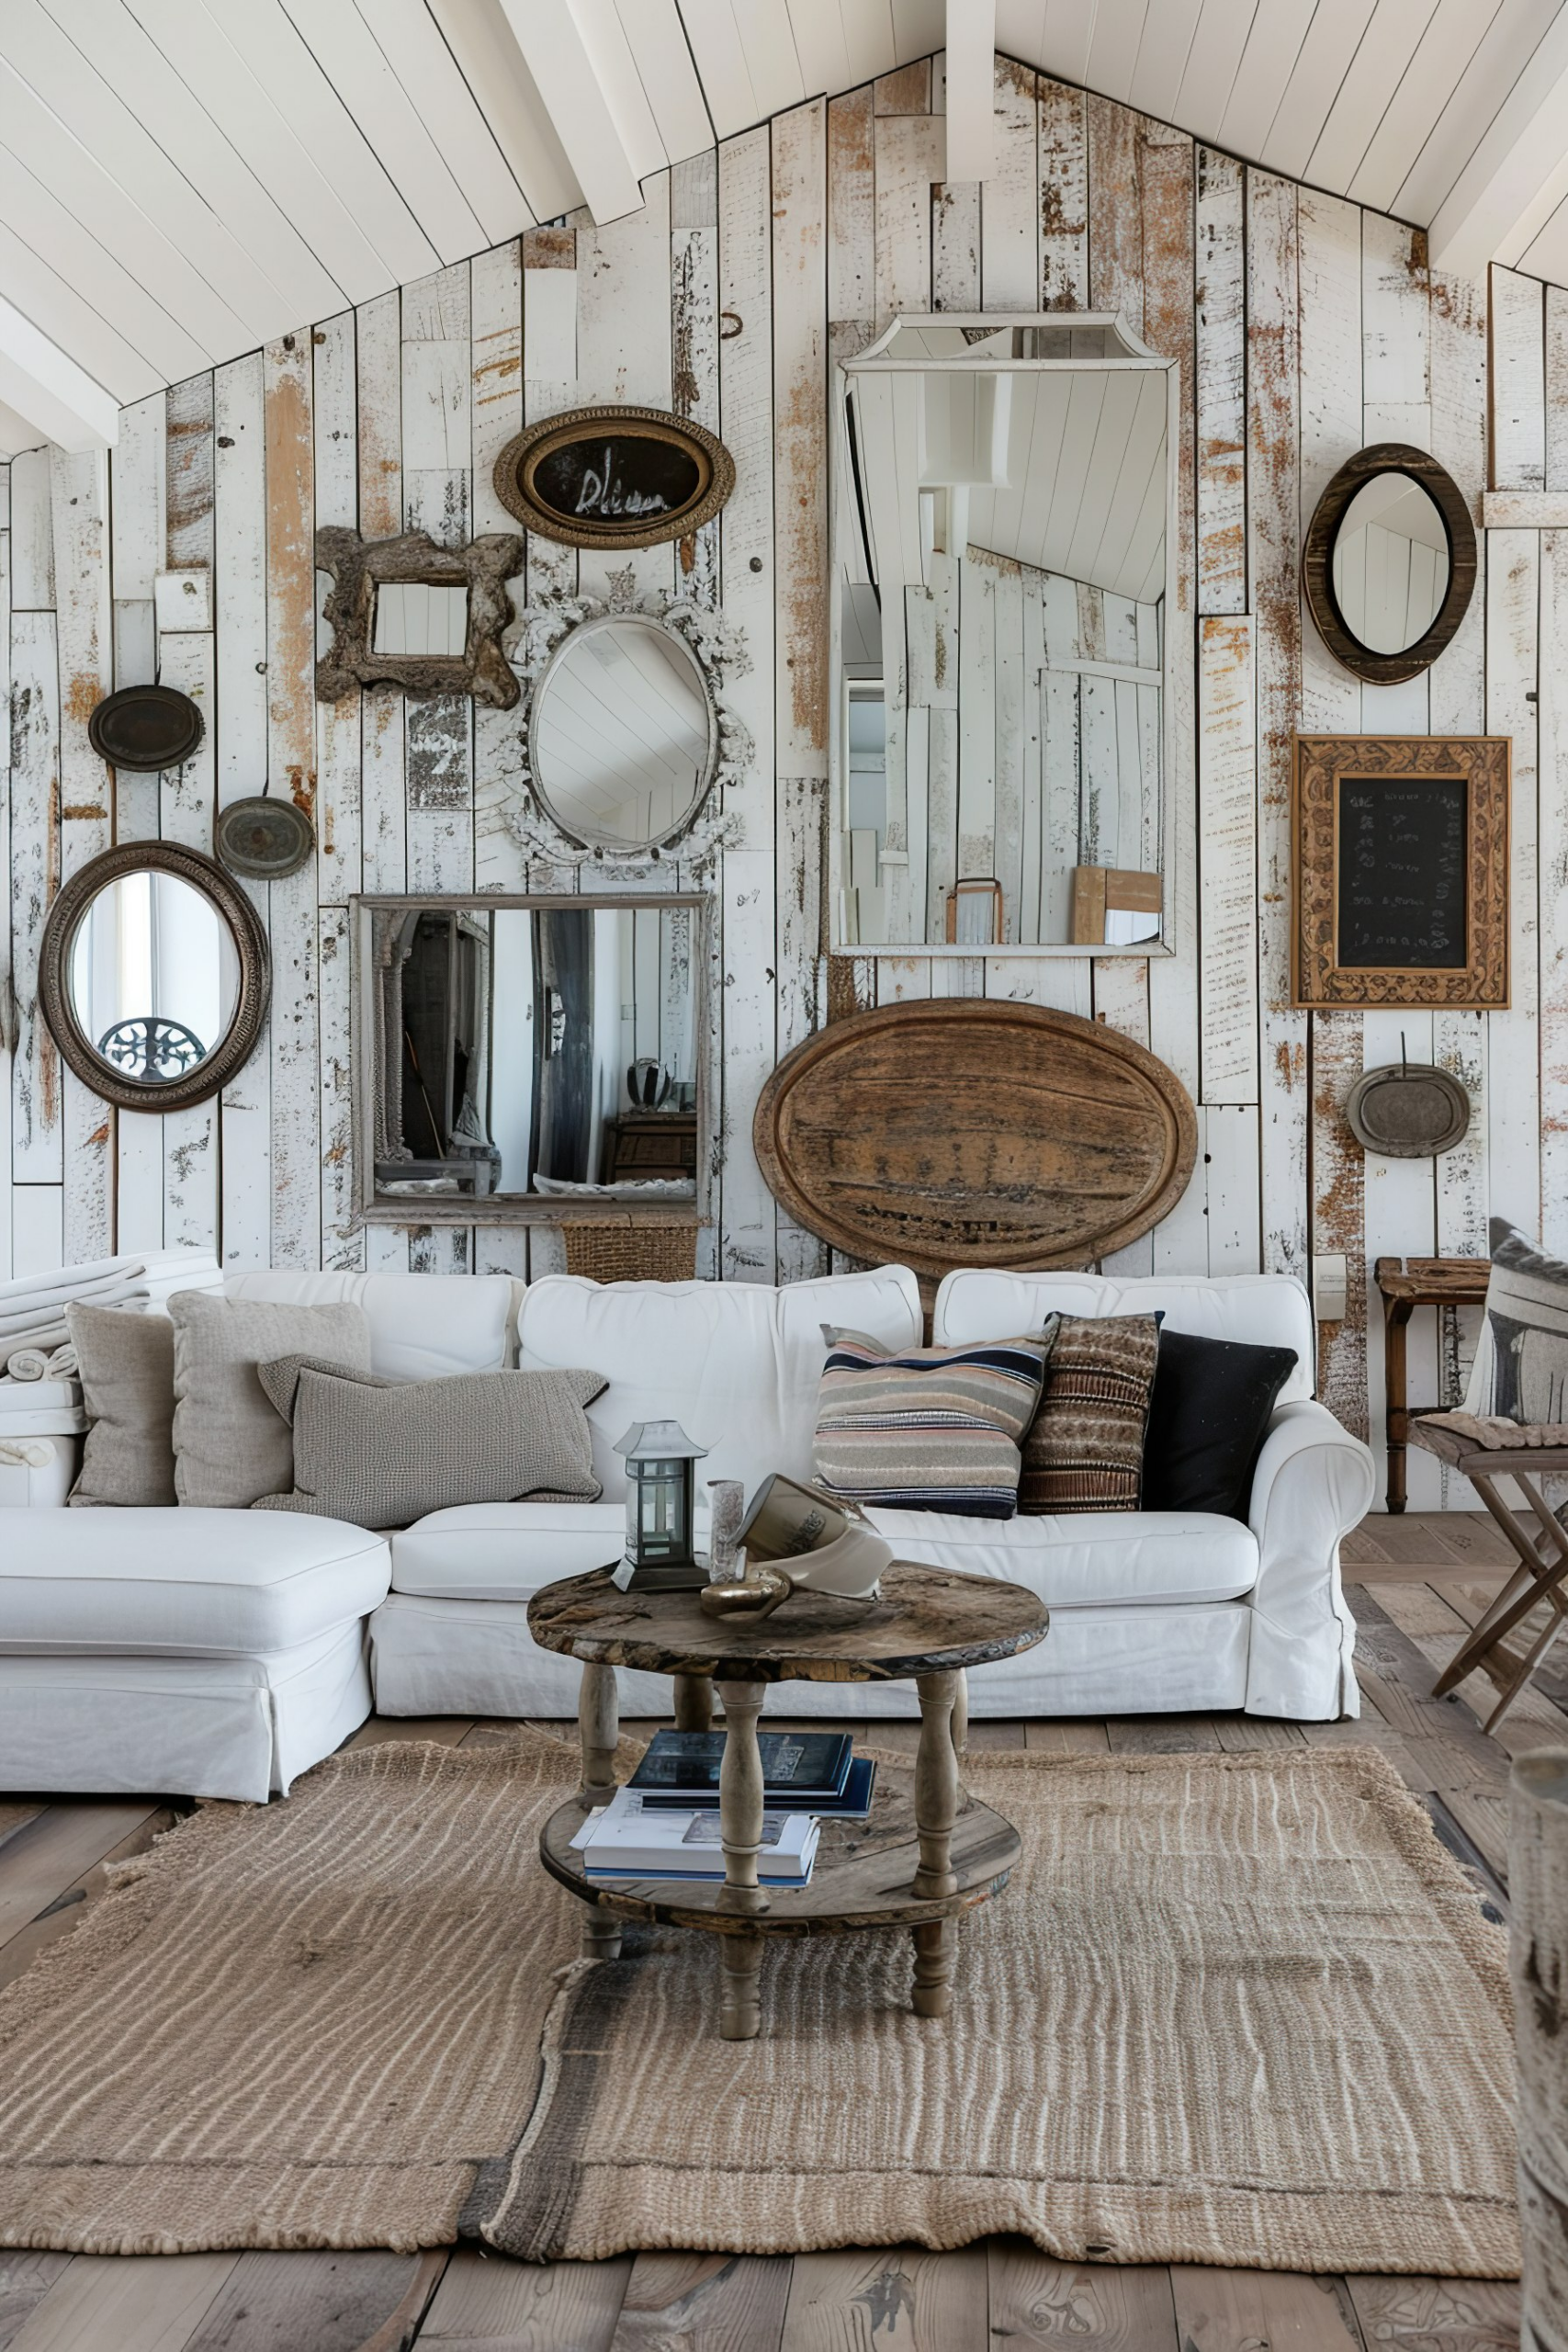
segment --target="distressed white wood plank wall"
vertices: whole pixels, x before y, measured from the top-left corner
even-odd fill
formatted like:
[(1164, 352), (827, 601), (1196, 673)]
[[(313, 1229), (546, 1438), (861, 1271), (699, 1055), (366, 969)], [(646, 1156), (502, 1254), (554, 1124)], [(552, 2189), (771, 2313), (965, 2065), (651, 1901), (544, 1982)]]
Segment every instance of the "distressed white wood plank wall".
[[(637, 584), (719, 600), (747, 635), (753, 666), (735, 690), (759, 750), (715, 886), (713, 1072), (721, 1113), (710, 1272), (761, 1282), (818, 1272), (828, 1253), (775, 1209), (750, 1151), (750, 1112), (769, 1068), (824, 1019), (931, 992), (987, 993), (1066, 1006), (1151, 1043), (1199, 1101), (1201, 1153), (1191, 1188), (1167, 1223), (1120, 1260), (1127, 1270), (1308, 1272), (1314, 1250), (1350, 1259), (1350, 1313), (1320, 1329), (1323, 1390), (1352, 1426), (1381, 1434), (1382, 1345), (1369, 1263), (1379, 1251), (1481, 1253), (1494, 1210), (1568, 1249), (1568, 718), (1558, 679), (1568, 659), (1568, 548), (1560, 535), (1491, 534), (1474, 607), (1454, 646), (1414, 689), (1363, 690), (1326, 659), (1300, 605), (1300, 537), (1324, 482), (1362, 441), (1393, 436), (1432, 447), (1478, 511), (1483, 488), (1568, 487), (1568, 295), (1500, 269), (1486, 288), (1430, 278), (1422, 239), (1394, 221), (1198, 144), (1184, 131), (998, 60), (996, 177), (983, 187), (941, 184), (942, 65), (918, 59), (845, 96), (800, 107), (648, 181), (643, 212), (602, 229), (578, 214), (323, 321), (127, 411), (107, 491), (87, 462), (28, 452), (0, 472), (0, 668), (9, 673), (7, 938), (21, 1035), (0, 1097), (0, 1144), (9, 1161), (0, 1263), (23, 1272), (107, 1247), (218, 1239), (226, 1262), (547, 1270), (561, 1261), (552, 1234), (354, 1232), (349, 1206), (349, 898), (363, 889), (576, 888), (570, 870), (525, 861), (503, 820), (518, 719), (457, 702), (412, 704), (383, 686), (328, 709), (313, 703), (314, 524), (352, 521), (375, 537), (417, 523), (443, 540), (509, 526), (490, 483), (495, 454), (520, 424), (581, 401), (646, 400), (702, 418), (735, 450), (740, 487), (684, 569), (669, 548), (637, 557)], [(821, 889), (829, 681), (825, 584), (828, 370), (904, 308), (1113, 308), (1181, 369), (1175, 830), (1164, 852), (1176, 958), (828, 958)], [(1498, 1015), (1305, 1017), (1290, 1010), (1286, 948), (1290, 737), (1294, 728), (1511, 733), (1515, 745), (1514, 1006)], [(162, 1121), (109, 1114), (67, 1083), (36, 1014), (37, 944), (53, 890), (102, 841), (164, 834), (209, 844), (217, 807), (263, 786), (314, 808), (319, 855), (299, 876), (255, 895), (273, 944), (276, 996), (268, 1039), (217, 1106)], [(1365, 1159), (1348, 1141), (1341, 1105), (1359, 1069), (1395, 1055), (1404, 1043), (1460, 1075), (1474, 1108), (1466, 1143), (1435, 1165)], [(198, 758), (163, 780), (106, 775), (85, 739), (96, 695), (155, 668), (205, 701), (209, 734)], [(918, 709), (901, 756), (929, 767), (931, 807), (955, 831), (981, 793), (1027, 855), (1054, 814), (1029, 815), (1039, 708), (983, 776), (948, 707)], [(164, 562), (212, 565), (212, 628), (153, 637), (152, 577)], [(1463, 1385), (1473, 1318), (1413, 1333), (1413, 1388), (1432, 1398)], [(604, 566), (535, 539), (518, 591), (605, 586)], [(1004, 593), (1003, 661), (1043, 665), (1053, 614)], [(1443, 1499), (1427, 1465), (1412, 1461), (1413, 1500)], [(910, 893), (926, 890), (926, 843), (911, 842)]]

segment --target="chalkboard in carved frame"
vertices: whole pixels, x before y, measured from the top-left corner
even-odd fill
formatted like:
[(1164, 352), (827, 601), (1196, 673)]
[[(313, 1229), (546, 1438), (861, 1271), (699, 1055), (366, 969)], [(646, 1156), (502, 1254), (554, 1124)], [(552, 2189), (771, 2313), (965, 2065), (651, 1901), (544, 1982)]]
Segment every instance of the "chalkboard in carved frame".
[(1509, 1002), (1509, 830), (1510, 740), (1506, 737), (1297, 737), (1294, 745), (1292, 822), (1292, 983), (1293, 1005), (1309, 1010), (1345, 1007), (1498, 1009)]

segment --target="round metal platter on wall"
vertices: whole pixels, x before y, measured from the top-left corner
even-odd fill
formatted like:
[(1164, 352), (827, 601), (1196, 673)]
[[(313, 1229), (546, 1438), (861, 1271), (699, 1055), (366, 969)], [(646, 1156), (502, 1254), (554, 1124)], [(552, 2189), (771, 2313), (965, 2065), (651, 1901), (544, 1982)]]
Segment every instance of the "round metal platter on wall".
[(690, 536), (718, 514), (735, 487), (735, 463), (722, 442), (702, 426), (669, 413), (630, 406), (581, 409), (543, 420), (507, 443), (496, 461), (492, 481), (499, 500), (527, 529), (565, 544), (590, 548), (642, 548)]
[(1471, 1104), (1465, 1090), (1450, 1072), (1435, 1066), (1404, 1063), (1379, 1067), (1362, 1074), (1349, 1092), (1346, 1106), (1347, 1120), (1362, 1148), (1385, 1157), (1414, 1158), (1432, 1157), (1454, 1148), (1463, 1139), (1470, 1123)]
[(215, 848), (228, 870), (247, 879), (271, 881), (288, 877), (305, 866), (314, 851), (315, 838), (311, 822), (293, 802), (258, 795), (231, 804), (218, 814)]
[(97, 703), (88, 721), (89, 741), (99, 756), (116, 768), (136, 773), (155, 772), (177, 766), (192, 755), (202, 741), (205, 729), (201, 710), (190, 697), (175, 688), (151, 684), (124, 687)]

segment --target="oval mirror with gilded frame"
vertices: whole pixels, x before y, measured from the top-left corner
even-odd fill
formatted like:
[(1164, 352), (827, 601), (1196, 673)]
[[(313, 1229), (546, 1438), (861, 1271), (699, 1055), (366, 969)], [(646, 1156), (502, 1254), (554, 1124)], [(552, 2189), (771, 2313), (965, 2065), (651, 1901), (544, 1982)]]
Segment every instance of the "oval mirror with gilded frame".
[(124, 1110), (163, 1113), (192, 1106), (216, 1094), (250, 1058), (265, 1018), (271, 985), (266, 935), (250, 900), (216, 862), (200, 852), (170, 842), (135, 842), (107, 850), (68, 879), (51, 905), (40, 946), (39, 997), (45, 1023), (67, 1065), (95, 1094)]
[(694, 820), (712, 784), (718, 749), (717, 714), (704, 673), (687, 641), (649, 613), (611, 612), (585, 621), (558, 643), (530, 699), (528, 755), (536, 790), (547, 812), (573, 842), (624, 856), (647, 853), (678, 839)]
[(1473, 594), (1477, 566), (1474, 526), (1462, 493), (1448, 471), (1432, 456), (1408, 444), (1371, 444), (1347, 461), (1328, 483), (1314, 511), (1303, 548), (1303, 582), (1309, 610), (1324, 643), (1339, 664), (1367, 684), (1402, 684), (1427, 670), (1454, 638)]

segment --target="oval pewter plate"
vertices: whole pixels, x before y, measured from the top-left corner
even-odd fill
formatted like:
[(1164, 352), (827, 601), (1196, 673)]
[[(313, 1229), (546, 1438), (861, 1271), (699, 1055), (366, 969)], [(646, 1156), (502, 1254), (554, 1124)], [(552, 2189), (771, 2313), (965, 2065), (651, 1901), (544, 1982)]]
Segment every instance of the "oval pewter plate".
[(848, 1254), (940, 1276), (953, 1267), (1083, 1267), (1145, 1233), (1176, 1205), (1191, 1176), (1198, 1147), (1195, 1112), (1180, 1079), (1149, 1051), (1105, 1025), (1055, 1010), (1006, 1000), (934, 999), (902, 1002), (836, 1022), (794, 1048), (763, 1086), (752, 1135), (763, 1179), (796, 1221)]
[(1382, 1156), (1412, 1159), (1435, 1156), (1454, 1148), (1466, 1136), (1472, 1110), (1466, 1091), (1450, 1072), (1435, 1066), (1394, 1063), (1364, 1072), (1352, 1088), (1346, 1102), (1346, 1119), (1364, 1149)]
[(224, 866), (244, 878), (268, 881), (285, 878), (299, 871), (310, 859), (316, 842), (311, 822), (293, 802), (257, 795), (231, 804), (220, 811), (216, 827), (216, 848)]
[(172, 687), (147, 684), (123, 687), (97, 703), (88, 720), (88, 736), (93, 748), (108, 764), (132, 773), (152, 773), (177, 766), (192, 755), (204, 738), (205, 725), (201, 710), (190, 697)]

